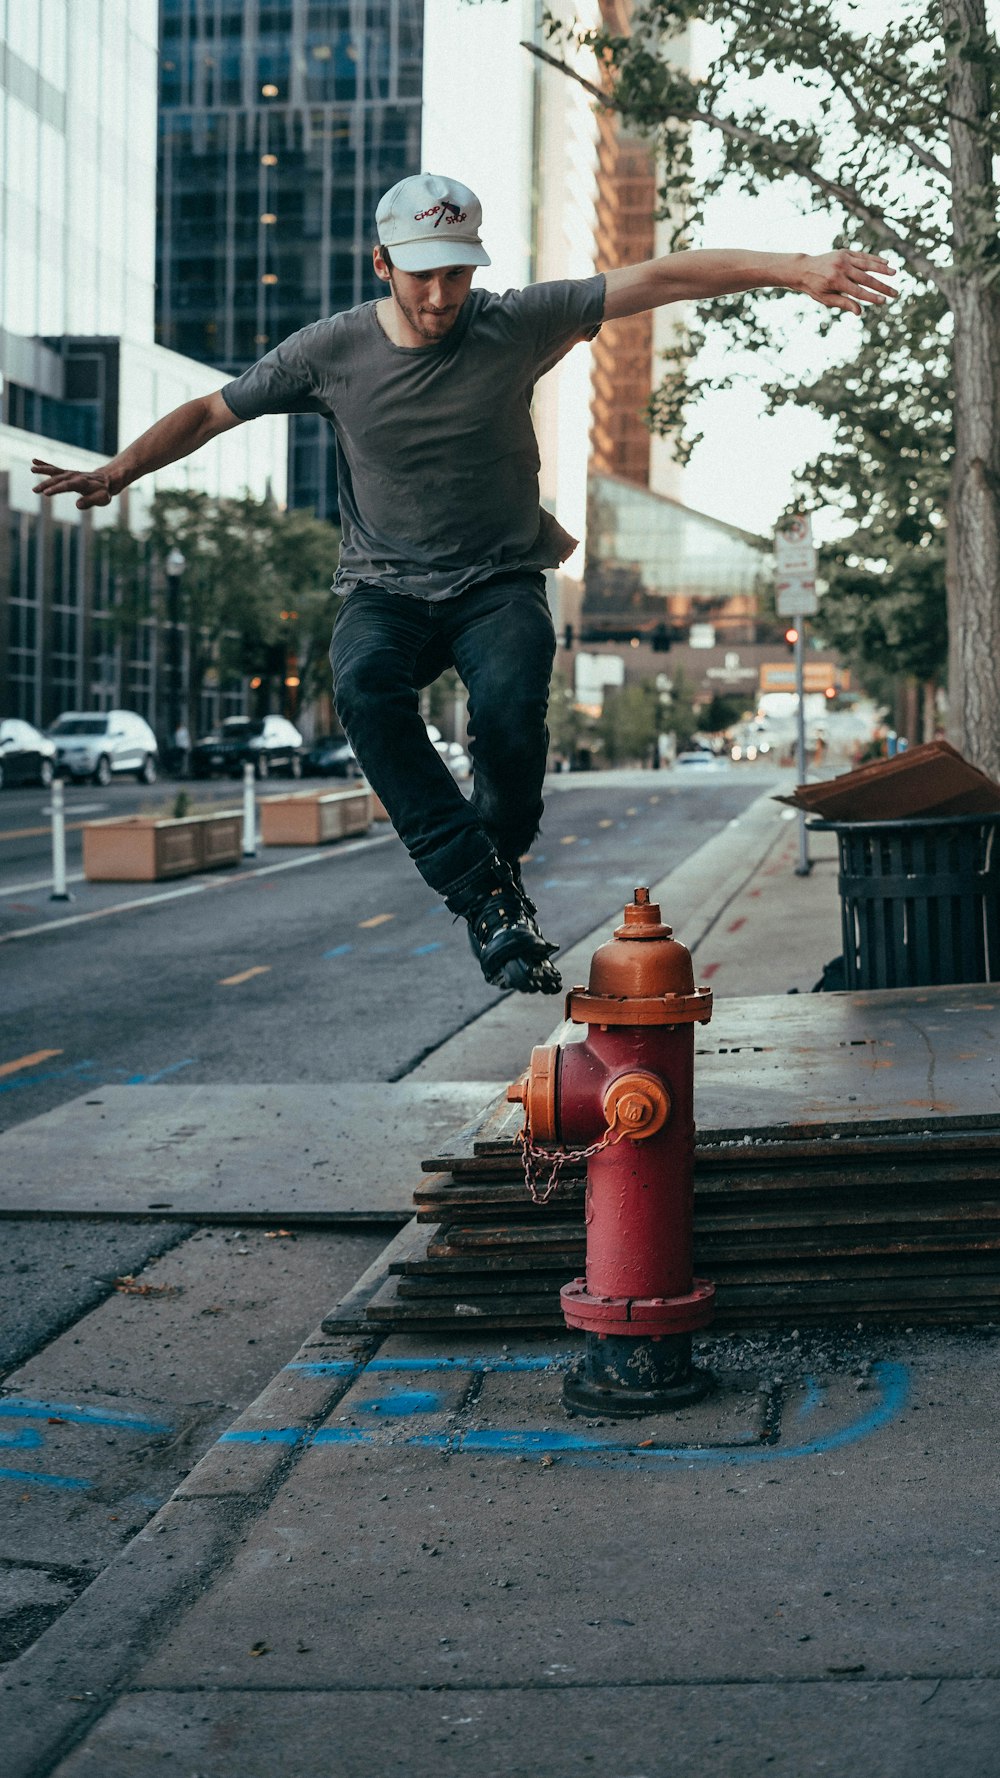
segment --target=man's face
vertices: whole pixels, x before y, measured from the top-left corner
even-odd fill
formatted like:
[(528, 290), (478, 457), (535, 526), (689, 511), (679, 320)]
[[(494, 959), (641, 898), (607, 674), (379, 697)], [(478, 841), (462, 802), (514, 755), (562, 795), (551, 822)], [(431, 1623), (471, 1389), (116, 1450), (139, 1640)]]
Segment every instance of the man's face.
[(395, 266), (386, 268), (380, 253), (376, 250), (374, 261), (376, 273), (390, 285), (394, 301), (415, 333), (428, 344), (444, 339), (454, 325), (470, 291), (474, 268), (469, 266), (448, 266), (421, 273), (408, 273)]

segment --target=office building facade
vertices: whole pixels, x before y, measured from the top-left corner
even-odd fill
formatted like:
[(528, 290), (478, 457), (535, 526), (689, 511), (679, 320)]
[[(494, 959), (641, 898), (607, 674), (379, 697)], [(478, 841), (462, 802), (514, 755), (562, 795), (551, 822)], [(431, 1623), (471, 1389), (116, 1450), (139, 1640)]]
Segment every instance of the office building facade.
[[(371, 267), (375, 207), (382, 191), (420, 167), (424, 0), (169, 0), (162, 0), (156, 338), (162, 345), (235, 375), (292, 332), (321, 318), (383, 293)], [(289, 420), (288, 503), (337, 519), (334, 441), (329, 425), (316, 415), (300, 415)]]
[[(32, 458), (85, 469), (99, 466), (170, 408), (221, 385), (226, 378), (153, 343), (158, 22), (156, 0), (47, 0), (44, 6), (0, 0), (0, 264), (3, 278), (0, 336), (0, 713), (44, 726), (63, 708), (133, 707), (162, 727), (162, 634), (154, 612), (158, 563), (149, 562), (148, 610), (122, 624), (115, 575), (99, 534), (123, 521), (139, 533), (156, 486), (196, 488), (211, 494), (284, 494), (286, 422), (267, 418), (250, 427), (228, 433), (187, 461), (147, 478), (110, 506), (80, 513), (72, 496), (46, 502), (33, 492)], [(214, 689), (209, 717), (223, 697), (242, 703), (242, 686)]]

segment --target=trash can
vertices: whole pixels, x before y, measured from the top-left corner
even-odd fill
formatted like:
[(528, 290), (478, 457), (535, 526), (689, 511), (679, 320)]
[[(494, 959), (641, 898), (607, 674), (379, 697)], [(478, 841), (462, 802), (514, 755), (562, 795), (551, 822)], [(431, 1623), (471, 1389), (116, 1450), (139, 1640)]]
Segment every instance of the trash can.
[(811, 821), (808, 826), (837, 833), (845, 984), (847, 990), (987, 982), (1000, 978), (1000, 813), (928, 817), (872, 822)]

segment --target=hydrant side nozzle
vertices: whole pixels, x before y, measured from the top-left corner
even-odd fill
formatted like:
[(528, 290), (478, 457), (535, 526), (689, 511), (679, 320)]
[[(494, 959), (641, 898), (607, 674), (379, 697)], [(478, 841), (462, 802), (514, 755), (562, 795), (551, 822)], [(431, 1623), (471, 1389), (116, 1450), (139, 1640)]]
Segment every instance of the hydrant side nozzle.
[(635, 1071), (618, 1077), (609, 1087), (604, 1095), (603, 1108), (608, 1128), (635, 1140), (645, 1139), (657, 1133), (665, 1125), (671, 1109), (671, 1097), (664, 1083), (654, 1075), (645, 1072)]
[(533, 1047), (529, 1069), (507, 1088), (507, 1099), (511, 1102), (519, 1102), (525, 1107), (525, 1129), (537, 1143), (555, 1142), (558, 1135), (557, 1104), (557, 1075), (560, 1051), (557, 1045), (543, 1045)]

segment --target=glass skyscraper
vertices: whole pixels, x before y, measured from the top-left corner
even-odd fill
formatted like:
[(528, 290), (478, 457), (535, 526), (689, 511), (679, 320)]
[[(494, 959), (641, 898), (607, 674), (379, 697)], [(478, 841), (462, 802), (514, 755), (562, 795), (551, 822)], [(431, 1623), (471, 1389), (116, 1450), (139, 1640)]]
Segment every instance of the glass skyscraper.
[[(284, 494), (287, 424), (272, 417), (226, 433), (183, 462), (143, 478), (109, 507), (79, 512), (72, 496), (46, 502), (33, 492), (32, 457), (82, 468), (99, 466), (171, 408), (222, 385), (222, 375), (153, 344), (158, 50), (157, 0), (0, 0), (0, 714), (44, 725), (66, 708), (105, 709), (120, 704), (137, 709), (161, 729), (166, 711), (162, 630), (153, 598), (123, 623), (118, 584), (99, 534), (123, 523), (140, 535), (156, 487), (192, 488), (215, 494)], [(244, 685), (237, 681), (206, 693), (204, 717), (244, 706)], [(149, 563), (150, 587), (162, 565)]]
[[(375, 206), (382, 191), (420, 167), (423, 0), (162, 0), (156, 338), (161, 344), (235, 375), (298, 328), (383, 292), (371, 269)], [(289, 425), (289, 503), (335, 519), (337, 500), (332, 433), (318, 415), (295, 416)]]

